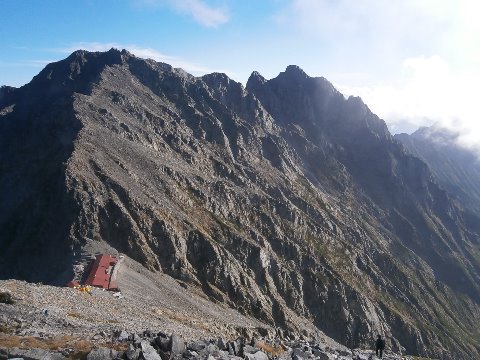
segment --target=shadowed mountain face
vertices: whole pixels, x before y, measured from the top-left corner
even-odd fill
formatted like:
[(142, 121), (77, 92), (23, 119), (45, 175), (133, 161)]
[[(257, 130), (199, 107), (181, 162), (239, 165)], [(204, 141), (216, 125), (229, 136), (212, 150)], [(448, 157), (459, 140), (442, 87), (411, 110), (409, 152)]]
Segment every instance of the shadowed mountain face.
[(76, 52), (67, 59), (47, 66), (31, 83), (19, 89), (5, 88), (0, 89), (0, 278), (16, 277), (35, 281), (62, 282), (86, 241), (104, 241), (147, 266), (201, 287), (209, 297), (279, 327), (309, 334), (302, 324), (308, 321), (331, 337), (349, 346), (368, 346), (377, 331), (387, 335), (390, 348), (447, 359), (452, 357), (467, 359), (480, 356), (480, 261), (479, 218), (465, 213), (436, 182), (427, 165), (395, 142), (382, 121), (358, 98), (345, 99), (325, 78), (311, 78), (294, 65), (271, 81), (254, 72), (245, 87), (222, 74), (212, 74), (197, 78), (165, 64), (139, 59), (122, 50), (103, 53)]
[(457, 143), (459, 134), (453, 132), (436, 126), (421, 128), (412, 134), (399, 134), (395, 136), (408, 150), (426, 162), (440, 183), (441, 186), (457, 197), (461, 204), (469, 210), (480, 214), (480, 160), (474, 152), (458, 145)]

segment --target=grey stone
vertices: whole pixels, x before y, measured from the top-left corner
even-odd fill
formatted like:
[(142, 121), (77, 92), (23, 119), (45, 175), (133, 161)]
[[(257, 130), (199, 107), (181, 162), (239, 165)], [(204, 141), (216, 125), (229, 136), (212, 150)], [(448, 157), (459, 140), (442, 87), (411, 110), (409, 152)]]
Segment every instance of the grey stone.
[(358, 354), (360, 353), (356, 354), (353, 358), (355, 360), (369, 360), (369, 356), (364, 354)]
[(215, 354), (219, 352), (219, 349), (217, 345), (213, 344), (208, 344), (205, 349), (205, 351), (209, 354)]
[(102, 360), (113, 359), (116, 357), (117, 353), (115, 350), (101, 347), (93, 349), (92, 349), (88, 355), (87, 356), (87, 360)]
[(341, 356), (351, 356), (352, 352), (351, 350), (339, 349), (337, 349), (338, 354)]
[(244, 354), (248, 354), (246, 353), (253, 354), (257, 352), (261, 350), (257, 348), (249, 345), (245, 345), (243, 348), (243, 350)]
[(125, 330), (121, 330), (116, 337), (118, 341), (123, 342), (128, 340), (129, 338), (129, 334)]
[(162, 349), (158, 349), (157, 351), (160, 356), (162, 360), (170, 360), (170, 353), (168, 352), (163, 351)]
[(192, 342), (187, 345), (187, 349), (198, 352), (206, 348), (207, 344), (203, 341), (196, 341)]
[(138, 360), (139, 356), (140, 356), (141, 350), (137, 348), (135, 348), (131, 345), (129, 345), (129, 349), (125, 352), (125, 356), (127, 360)]
[(146, 329), (143, 333), (144, 338), (152, 338), (154, 335), (153, 331), (147, 329), (147, 331)]
[(196, 351), (190, 350), (189, 351), (188, 349), (184, 351), (182, 355), (184, 356), (182, 357), (189, 359), (195, 358), (199, 355), (198, 354)]
[(172, 354), (182, 354), (185, 350), (186, 349), (184, 340), (180, 336), (175, 333), (173, 333), (170, 340), (170, 350)]
[(8, 350), (8, 359), (15, 358), (22, 358), (25, 360), (62, 360), (66, 358), (60, 353), (47, 350), (34, 348), (35, 349), (24, 349), (12, 348)]
[(296, 360), (299, 359), (308, 359), (309, 355), (302, 350), (303, 349), (298, 348), (294, 348), (292, 352), (292, 359)]
[(234, 346), (233, 346), (232, 342), (229, 342), (228, 345), (228, 352), (230, 356), (234, 356), (235, 354)]
[(251, 354), (253, 353), (246, 353), (245, 355), (245, 359), (250, 360), (268, 360), (268, 356), (264, 353), (261, 351), (256, 351), (258, 352)]
[(155, 343), (162, 351), (166, 352), (170, 351), (170, 340), (168, 337), (164, 336), (157, 336), (154, 341), (155, 341)]
[(140, 348), (140, 345), (142, 340), (139, 336), (138, 338), (135, 338), (134, 342), (133, 340), (133, 344), (136, 348)]
[(159, 360), (163, 359), (161, 357), (149, 342), (145, 340), (142, 340), (140, 346), (143, 358), (144, 357), (145, 360)]
[(224, 339), (220, 337), (218, 338), (217, 339), (216, 344), (220, 350), (228, 350), (228, 346)]
[[(241, 356), (242, 348), (241, 343), (238, 338), (237, 340), (230, 342), (230, 345), (233, 351), (233, 355), (240, 356)], [(230, 352), (230, 347), (229, 349), (229, 354)]]
[(337, 356), (326, 352), (319, 352), (314, 355), (320, 360), (333, 360), (337, 358)]

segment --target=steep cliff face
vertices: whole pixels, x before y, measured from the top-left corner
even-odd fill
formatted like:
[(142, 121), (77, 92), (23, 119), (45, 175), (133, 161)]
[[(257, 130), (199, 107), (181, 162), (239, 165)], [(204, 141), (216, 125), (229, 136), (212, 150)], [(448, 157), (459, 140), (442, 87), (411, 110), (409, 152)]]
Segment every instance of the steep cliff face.
[[(465, 358), (480, 355), (479, 331), (480, 313), (480, 241), (475, 228), (480, 220), (465, 214), (436, 183), (426, 164), (409, 153), (393, 139), (382, 120), (375, 116), (359, 98), (346, 99), (323, 78), (312, 78), (293, 65), (271, 81), (254, 72), (245, 87), (222, 74), (212, 74), (197, 78), (163, 63), (138, 59), (124, 51), (112, 50), (106, 53), (76, 52), (63, 61), (47, 66), (31, 83), (17, 90), (2, 88), (0, 99), (0, 186), (2, 197), (0, 216), (0, 277), (19, 277), (31, 280), (60, 281), (59, 273), (68, 269), (87, 239), (106, 242), (152, 269), (162, 271), (182, 280), (197, 284), (214, 301), (222, 302), (278, 327), (302, 332), (304, 318), (335, 339), (350, 346), (366, 345), (377, 332), (388, 334), (390, 346), (417, 354)], [(59, 252), (63, 261), (51, 262)]]

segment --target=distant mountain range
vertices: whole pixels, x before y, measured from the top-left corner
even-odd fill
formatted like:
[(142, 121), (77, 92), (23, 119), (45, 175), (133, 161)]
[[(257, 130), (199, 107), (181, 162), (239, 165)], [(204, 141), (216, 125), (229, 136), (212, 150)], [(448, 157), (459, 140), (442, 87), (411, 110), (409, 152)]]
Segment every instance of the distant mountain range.
[(388, 348), (412, 354), (448, 359), (480, 358), (480, 212), (478, 167), (472, 166), (472, 155), (452, 144), (438, 142), (426, 128), (413, 134), (392, 136), (384, 123), (357, 97), (344, 98), (325, 78), (312, 78), (293, 65), (269, 81), (254, 71), (245, 87), (217, 72), (199, 78), (165, 64), (139, 58), (115, 49), (102, 53), (76, 51), (65, 60), (47, 65), (30, 83), (18, 89), (1, 87), (0, 96), (0, 278), (15, 278), (61, 284), (68, 276), (86, 241), (105, 242), (151, 269), (199, 286), (211, 300), (225, 304), (289, 332), (312, 336), (302, 325), (306, 320), (336, 340), (352, 347), (369, 345), (377, 332), (387, 335)]
[(478, 154), (458, 144), (459, 134), (439, 126), (433, 126), (431, 127), (422, 127), (411, 135), (403, 134), (398, 134), (394, 137), (401, 142), (413, 154), (417, 156), (427, 163), (441, 185), (451, 194), (455, 195), (461, 204), (469, 210), (475, 212), (478, 216), (480, 213), (480, 159)]

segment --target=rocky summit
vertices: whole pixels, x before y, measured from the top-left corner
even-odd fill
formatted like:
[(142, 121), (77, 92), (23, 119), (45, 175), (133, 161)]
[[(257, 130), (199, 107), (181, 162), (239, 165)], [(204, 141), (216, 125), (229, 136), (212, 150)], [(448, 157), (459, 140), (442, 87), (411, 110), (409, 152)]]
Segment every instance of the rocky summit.
[[(344, 98), (325, 78), (313, 78), (294, 65), (269, 81), (254, 71), (245, 87), (218, 72), (198, 78), (169, 65), (135, 57), (127, 51), (112, 50), (102, 53), (77, 51), (64, 60), (47, 65), (30, 83), (20, 88), (1, 87), (0, 98), (0, 278), (65, 285), (86, 247), (96, 243), (112, 247), (149, 270), (176, 279), (187, 287), (196, 288), (213, 303), (226, 307), (277, 329), (277, 333), (315, 338), (320, 331), (349, 348), (370, 347), (377, 333), (385, 335), (388, 349), (400, 353), (447, 359), (480, 359), (480, 219), (472, 204), (465, 205), (445, 187), (428, 165), (393, 137), (383, 122), (357, 97)], [(127, 351), (150, 353), (150, 342), (141, 342)], [(258, 358), (254, 352), (248, 358)]]

